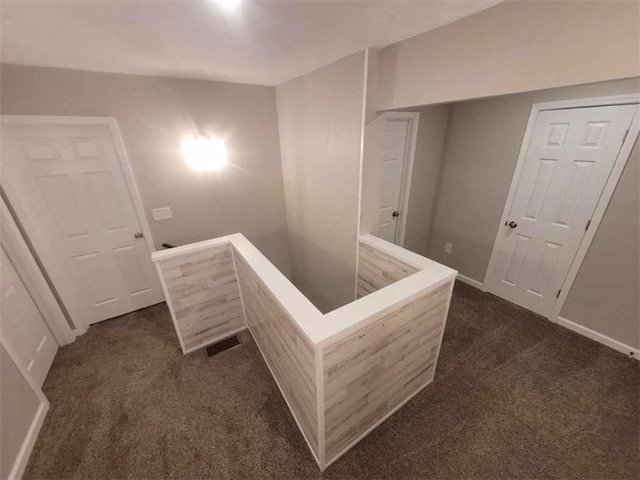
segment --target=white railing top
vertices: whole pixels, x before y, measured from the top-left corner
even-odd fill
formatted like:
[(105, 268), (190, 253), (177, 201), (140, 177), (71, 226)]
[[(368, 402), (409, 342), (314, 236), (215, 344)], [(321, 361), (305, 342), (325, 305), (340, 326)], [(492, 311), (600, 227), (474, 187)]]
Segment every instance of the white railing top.
[(323, 320), (323, 338), (320, 342), (330, 342), (336, 337), (345, 335), (362, 326), (361, 323), (401, 302), (411, 299), (435, 289), (456, 278), (457, 271), (441, 264), (372, 235), (367, 234), (359, 237), (359, 241), (379, 250), (397, 259), (416, 267), (419, 271), (326, 314)]
[(311, 342), (315, 344), (322, 336), (322, 314), (291, 282), (287, 277), (283, 274), (241, 233), (230, 235), (186, 245), (152, 253), (152, 261), (159, 263), (204, 251), (213, 247), (225, 244), (232, 244), (271, 292), (283, 308), (298, 325)]
[(342, 336), (359, 327), (362, 322), (398, 303), (433, 290), (455, 278), (457, 271), (371, 235), (362, 235), (359, 240), (419, 269), (418, 272), (366, 296), (323, 315), (244, 235), (239, 233), (152, 253), (152, 261), (159, 263), (194, 254), (224, 244), (232, 244), (267, 287), (283, 308), (297, 324), (310, 341), (316, 345), (333, 340), (336, 336)]
[(427, 258), (411, 251), (370, 234), (366, 234), (359, 237), (359, 241), (377, 249), (395, 258), (411, 265), (421, 270), (427, 268), (437, 270), (446, 275), (456, 271)]

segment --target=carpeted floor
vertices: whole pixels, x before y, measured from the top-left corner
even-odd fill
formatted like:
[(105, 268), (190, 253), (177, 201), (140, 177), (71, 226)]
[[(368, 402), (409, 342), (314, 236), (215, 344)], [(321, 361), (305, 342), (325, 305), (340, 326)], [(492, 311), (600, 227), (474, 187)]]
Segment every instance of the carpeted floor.
[(81, 479), (129, 478), (133, 479), (366, 478), (412, 479), (423, 478), (527, 478), (636, 479), (640, 477), (640, 363), (493, 296), (464, 285), (456, 286), (435, 381), (321, 475), (256, 347), (246, 333), (240, 347), (208, 359), (200, 352), (182, 356), (167, 309), (163, 304), (93, 326), (87, 334), (60, 350), (43, 388), (52, 405), (23, 478), (30, 479), (76, 478)]

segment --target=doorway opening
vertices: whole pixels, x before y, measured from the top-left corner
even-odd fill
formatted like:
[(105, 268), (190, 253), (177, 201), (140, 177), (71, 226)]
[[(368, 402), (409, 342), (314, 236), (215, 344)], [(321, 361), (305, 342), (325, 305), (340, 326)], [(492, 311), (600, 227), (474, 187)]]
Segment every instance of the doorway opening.
[(380, 201), (377, 225), (377, 236), (385, 240), (400, 246), (404, 245), (411, 182), (416, 146), (419, 117), (419, 113), (413, 112), (386, 112), (384, 116), (382, 143), (380, 191)]

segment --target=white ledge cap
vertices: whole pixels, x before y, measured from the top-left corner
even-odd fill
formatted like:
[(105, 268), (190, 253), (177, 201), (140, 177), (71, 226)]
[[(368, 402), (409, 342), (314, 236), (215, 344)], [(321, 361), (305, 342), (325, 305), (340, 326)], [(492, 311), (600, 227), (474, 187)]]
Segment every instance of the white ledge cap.
[(392, 307), (396, 304), (429, 292), (455, 279), (457, 272), (450, 268), (371, 235), (359, 236), (359, 241), (384, 252), (395, 258), (416, 267), (419, 271), (403, 279), (324, 315), (241, 233), (229, 235), (152, 253), (152, 260), (157, 264), (198, 253), (220, 245), (231, 244), (254, 271), (311, 343), (315, 345), (330, 341), (336, 336), (342, 336), (358, 328), (360, 323), (375, 315)]

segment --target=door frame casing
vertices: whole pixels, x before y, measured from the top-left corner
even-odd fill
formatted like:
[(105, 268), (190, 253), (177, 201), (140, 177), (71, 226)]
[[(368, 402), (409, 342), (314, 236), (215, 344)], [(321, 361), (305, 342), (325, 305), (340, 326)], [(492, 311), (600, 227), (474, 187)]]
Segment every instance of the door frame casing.
[[(516, 165), (503, 211), (497, 230), (490, 259), (482, 286), (482, 290), (491, 292), (492, 283), (498, 256), (498, 249), (501, 238), (501, 228), (508, 220), (530, 145), (533, 132), (539, 114), (543, 111), (631, 104), (640, 104), (640, 94), (621, 95), (536, 103), (532, 105)], [(589, 227), (584, 234), (565, 278), (561, 286), (560, 294), (555, 301), (548, 317), (552, 322), (557, 322), (558, 318), (585, 257), (599, 227), (621, 176), (640, 131), (640, 112), (637, 112), (632, 121), (625, 139), (621, 146), (599, 200), (592, 215)]]
[(86, 332), (84, 325), (76, 325), (76, 329), (72, 328), (41, 270), (33, 256), (10, 211), (3, 198), (0, 196), (0, 228), (2, 232), (1, 244), (28, 292), (37, 307), (59, 346), (65, 345), (74, 341), (75, 337)]
[(50, 406), (49, 402), (39, 385), (37, 385), (31, 375), (19, 361), (19, 357), (11, 345), (1, 340), (0, 344), (7, 354), (12, 362), (39, 400), (39, 404), (33, 419), (6, 480), (17, 480), (21, 479), (24, 472)]
[(399, 222), (396, 228), (395, 243), (403, 248), (404, 245), (410, 195), (411, 185), (416, 151), (418, 128), (419, 130), (419, 112), (398, 112), (390, 111), (384, 113), (384, 122), (396, 120), (407, 121), (408, 125), (407, 146), (405, 150), (405, 156), (403, 164), (400, 198), (400, 211)]
[[(0, 115), (0, 125), (10, 125), (31, 126), (48, 125), (52, 126), (61, 125), (103, 125), (107, 126), (115, 147), (120, 167), (124, 176), (127, 189), (142, 231), (144, 235), (144, 239), (150, 254), (156, 250), (147, 218), (131, 165), (117, 121), (114, 117), (78, 116), (17, 115)], [(21, 222), (20, 213), (25, 211), (23, 203), (14, 192), (11, 185), (4, 182), (3, 186), (13, 209)], [(72, 319), (75, 324), (86, 331), (89, 324), (86, 319)]]

